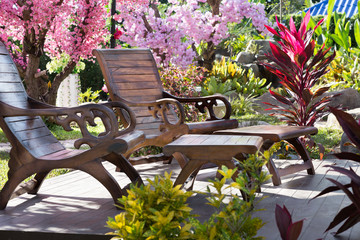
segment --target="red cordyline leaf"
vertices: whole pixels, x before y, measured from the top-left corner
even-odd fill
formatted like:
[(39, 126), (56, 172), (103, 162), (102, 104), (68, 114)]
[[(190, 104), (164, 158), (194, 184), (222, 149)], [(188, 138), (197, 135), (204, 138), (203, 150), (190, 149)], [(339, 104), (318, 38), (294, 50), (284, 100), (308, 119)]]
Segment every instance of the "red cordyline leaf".
[(324, 18), (320, 20), (314, 28), (313, 30), (315, 31), (324, 21), (326, 19)]
[(291, 215), (290, 214), (288, 210), (284, 205), (282, 209), (277, 203), (276, 205), (275, 214), (277, 226), (280, 232), (281, 238), (284, 240), (286, 240), (288, 228), (292, 223)]
[(265, 25), (264, 25), (269, 31), (270, 32), (275, 35), (280, 37), (280, 36), (277, 31), (269, 26)]
[(270, 88), (269, 90), (270, 94), (280, 102), (287, 105), (292, 105), (292, 102), (285, 97), (275, 92), (273, 92)]
[(317, 89), (314, 94), (313, 98), (319, 97), (320, 96), (330, 89), (330, 87), (322, 87), (318, 89)]
[[(317, 198), (328, 193), (340, 190), (341, 189), (337, 186), (332, 186), (328, 187), (323, 190), (318, 194), (316, 196), (309, 200), (309, 202), (315, 199), (316, 198)], [(347, 188), (350, 188), (351, 186), (351, 184), (350, 184), (343, 185)]]
[(270, 47), (273, 55), (278, 61), (282, 63), (288, 62), (292, 61), (291, 60), (287, 54), (279, 48), (276, 44), (270, 43)]
[(301, 37), (303, 36), (305, 32), (309, 21), (311, 16), (310, 13), (310, 9), (306, 14), (303, 20), (299, 29), (299, 33)]
[[(308, 61), (311, 57), (311, 55), (312, 57), (314, 52), (315, 46), (315, 41), (311, 41), (307, 46), (304, 51), (306, 55)], [(301, 66), (304, 67), (304, 65)]]
[(282, 209), (278, 204), (276, 205), (275, 214), (276, 222), (282, 239), (285, 240), (297, 240), (300, 235), (302, 228), (303, 224), (303, 220), (294, 223), (293, 224), (291, 215), (285, 205), (284, 205)]
[(263, 65), (270, 71), (276, 75), (281, 79), (283, 75), (291, 76), (289, 75), (293, 74), (294, 70), (292, 69), (293, 65), (292, 63), (286, 64), (285, 64), (281, 62), (277, 59), (275, 57), (271, 56), (272, 57), (268, 57), (269, 59), (275, 63), (276, 64), (260, 63)]
[(284, 25), (279, 22), (277, 16), (275, 16), (276, 21), (279, 29), (280, 29), (280, 32), (279, 33), (281, 38), (282, 38), (283, 40), (284, 36), (283, 34), (287, 31), (289, 31)]
[(336, 235), (341, 233), (352, 227), (357, 223), (360, 222), (360, 217), (358, 213), (358, 211), (354, 211), (345, 222), (338, 230), (335, 234)]
[(288, 229), (287, 238), (285, 239), (290, 240), (297, 240), (301, 233), (301, 232), (303, 225), (303, 220), (301, 220), (299, 221), (294, 223), (289, 226), (289, 231)]
[(356, 208), (354, 204), (350, 204), (339, 211), (339, 213), (335, 216), (333, 220), (329, 225), (325, 231), (326, 232), (333, 228), (339, 224), (350, 216), (352, 215), (352, 213), (356, 212)]
[[(351, 179), (351, 181), (355, 182), (356, 184), (360, 186), (360, 176), (359, 176), (354, 172), (352, 168), (350, 168), (350, 170), (340, 167), (332, 165), (325, 165), (325, 167), (329, 167), (333, 169), (334, 171), (338, 172), (347, 176)], [(359, 203), (360, 205), (360, 202)], [(360, 207), (359, 208), (360, 210)]]
[(355, 205), (359, 210), (358, 204), (360, 204), (360, 203), (357, 203), (357, 201), (354, 197), (350, 190), (347, 188), (341, 183), (333, 179), (329, 178), (326, 178), (333, 183), (343, 191), (347, 196)]
[(297, 30), (294, 22), (292, 17), (290, 17), (289, 26), (290, 26), (290, 30), (293, 35), (296, 35), (297, 34)]
[(349, 114), (341, 110), (336, 109), (332, 107), (330, 107), (330, 111), (335, 115), (339, 123), (348, 137), (357, 147), (358, 148), (360, 148), (360, 127), (354, 118)]
[(360, 155), (354, 153), (348, 152), (340, 152), (342, 153), (332, 154), (336, 157), (340, 159), (346, 159), (358, 162), (359, 164), (360, 162)]

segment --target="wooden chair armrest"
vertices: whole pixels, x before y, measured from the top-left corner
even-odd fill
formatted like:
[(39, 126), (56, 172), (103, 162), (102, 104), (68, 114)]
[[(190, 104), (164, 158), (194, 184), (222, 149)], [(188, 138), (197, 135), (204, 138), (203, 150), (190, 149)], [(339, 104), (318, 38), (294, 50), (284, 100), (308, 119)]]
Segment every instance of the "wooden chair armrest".
[[(102, 142), (115, 139), (117, 137), (130, 132), (135, 128), (136, 122), (134, 115), (130, 109), (125, 104), (114, 102), (105, 105), (95, 104), (89, 104), (71, 108), (54, 107), (50, 108), (48, 105), (47, 108), (20, 108), (12, 106), (0, 101), (0, 116), (4, 117), (21, 116), (52, 116), (55, 123), (62, 126), (67, 131), (72, 131), (71, 122), (76, 122), (81, 131), (83, 137), (76, 140), (74, 144), (75, 148), (80, 148), (84, 143), (92, 147)], [(116, 116), (112, 109), (112, 108), (120, 108), (128, 112), (131, 119), (131, 123), (127, 128), (119, 130), (119, 124)], [(87, 128), (87, 123), (91, 126), (96, 126), (95, 118), (99, 118), (103, 123), (105, 127), (105, 131), (97, 136), (92, 135)]]
[(43, 102), (41, 102), (35, 99), (28, 96), (28, 98), (27, 99), (29, 104), (32, 109), (43, 109), (56, 108), (60, 108)]
[(188, 97), (190, 98), (177, 97), (166, 92), (163, 92), (163, 97), (168, 98), (172, 98), (180, 102), (181, 103), (195, 103), (195, 107), (198, 108), (201, 113), (205, 113), (205, 108), (207, 108), (209, 112), (210, 118), (206, 120), (221, 120), (217, 118), (214, 112), (213, 107), (213, 106), (217, 106), (217, 100), (219, 100), (223, 102), (226, 108), (226, 110), (225, 115), (220, 119), (228, 119), (230, 118), (232, 110), (230, 102), (223, 96), (219, 95), (215, 95), (203, 97)]
[[(115, 94), (114, 93), (115, 100), (124, 103), (128, 106), (133, 107), (147, 107), (152, 116), (157, 119), (161, 118), (165, 124), (160, 127), (170, 130), (178, 127), (183, 124), (184, 124), (185, 120), (185, 114), (184, 109), (181, 103), (175, 99), (167, 98), (160, 99), (152, 102), (131, 102), (126, 100)], [(179, 120), (175, 123), (171, 123), (168, 119), (167, 114), (170, 110), (170, 105), (176, 106), (175, 107), (175, 109), (179, 115)]]

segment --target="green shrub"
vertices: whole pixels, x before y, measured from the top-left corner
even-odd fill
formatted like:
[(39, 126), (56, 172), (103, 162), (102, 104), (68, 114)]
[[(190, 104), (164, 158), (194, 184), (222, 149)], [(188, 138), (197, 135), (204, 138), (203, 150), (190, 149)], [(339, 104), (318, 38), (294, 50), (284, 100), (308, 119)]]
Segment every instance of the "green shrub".
[(211, 76), (208, 80), (206, 85), (201, 89), (202, 96), (207, 96), (217, 94), (228, 96), (233, 93), (236, 91), (232, 90), (232, 82), (229, 80), (224, 81), (226, 82), (219, 82), (217, 78), (213, 76)]
[(244, 115), (249, 113), (253, 113), (255, 112), (254, 107), (256, 104), (252, 101), (254, 100), (254, 96), (251, 95), (247, 96), (240, 94), (239, 93), (238, 98), (232, 99), (230, 99), (230, 101), (232, 108), (232, 114), (236, 116), (239, 116)]
[[(236, 181), (225, 187), (227, 180), (231, 179), (236, 170), (224, 167), (218, 172), (223, 176), (222, 179), (211, 180), (206, 192), (208, 203), (216, 209), (209, 220), (202, 223), (191, 214), (191, 209), (185, 201), (194, 193), (184, 191), (180, 189), (180, 185), (173, 187), (172, 181), (170, 180), (171, 174), (165, 173), (165, 177), (156, 176), (154, 181), (147, 179), (149, 183), (147, 186), (132, 186), (128, 192), (128, 196), (123, 196), (119, 201), (124, 211), (113, 218), (109, 218), (107, 222), (107, 226), (115, 231), (108, 234), (117, 236), (112, 239), (174, 239), (211, 239), (215, 240), (230, 239), (264, 239), (261, 237), (255, 237), (258, 231), (264, 224), (261, 219), (252, 217), (255, 203), (261, 200), (255, 200), (256, 192), (261, 184), (270, 178), (265, 172), (259, 171), (269, 159), (277, 145), (259, 157), (257, 155), (252, 155), (246, 160), (239, 163), (239, 167), (242, 171), (237, 176)], [(248, 201), (244, 201), (238, 194), (241, 189), (248, 197)], [(230, 189), (230, 197), (226, 197), (224, 193), (225, 189)], [(210, 190), (215, 188), (215, 192)]]
[(234, 92), (241, 94), (251, 95), (258, 96), (266, 92), (269, 88), (265, 86), (266, 79), (256, 78), (251, 68), (247, 70), (243, 69), (235, 63), (229, 60), (227, 62), (224, 57), (222, 60), (214, 62), (213, 68), (203, 86), (202, 91), (203, 95), (210, 95), (215, 93), (219, 93), (225, 95), (229, 95)]
[[(101, 69), (97, 61), (91, 60), (82, 60), (85, 64), (85, 69), (79, 73), (81, 86), (81, 91), (82, 93), (86, 92), (88, 88), (90, 88), (94, 91), (101, 90), (104, 84), (103, 76), (101, 70)], [(107, 94), (104, 92), (100, 92), (100, 99), (105, 100), (107, 99)]]
[(174, 187), (170, 178), (172, 174), (165, 173), (165, 177), (156, 176), (154, 180), (146, 179), (150, 183), (146, 186), (133, 186), (128, 192), (128, 196), (123, 196), (119, 201), (125, 211), (107, 221), (107, 226), (115, 230), (111, 235), (115, 235), (119, 237), (114, 239), (132, 239), (136, 240), (147, 239), (188, 239), (191, 234), (190, 230), (191, 226), (187, 221), (191, 214), (191, 209), (185, 201), (194, 193), (184, 191), (180, 189), (181, 185)]

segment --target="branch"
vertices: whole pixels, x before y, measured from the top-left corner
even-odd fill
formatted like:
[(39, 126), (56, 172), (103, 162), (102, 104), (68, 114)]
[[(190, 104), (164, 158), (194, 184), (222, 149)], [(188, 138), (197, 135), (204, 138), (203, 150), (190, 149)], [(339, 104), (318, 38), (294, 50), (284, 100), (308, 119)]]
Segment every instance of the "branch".
[(153, 9), (155, 13), (155, 17), (157, 18), (161, 18), (159, 10), (156, 4), (150, 4), (150, 8), (152, 8)]
[[(145, 13), (142, 15), (142, 18), (144, 22), (144, 24), (148, 32), (153, 32), (153, 30), (146, 18)], [(146, 37), (146, 36), (147, 35), (143, 36)]]
[(47, 79), (48, 77), (46, 74), (46, 70), (44, 70), (35, 74), (34, 75), (35, 78), (45, 77), (43, 78)]

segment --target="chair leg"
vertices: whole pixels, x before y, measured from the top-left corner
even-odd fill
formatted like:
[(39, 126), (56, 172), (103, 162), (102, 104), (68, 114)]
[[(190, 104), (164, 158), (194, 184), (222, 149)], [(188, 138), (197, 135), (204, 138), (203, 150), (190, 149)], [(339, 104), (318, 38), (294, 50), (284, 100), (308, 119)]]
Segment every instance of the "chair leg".
[(46, 171), (46, 172), (37, 173), (34, 178), (35, 182), (35, 184), (32, 190), (29, 191), (28, 194), (33, 194), (33, 195), (37, 194), (43, 182), (50, 171)]
[(108, 171), (104, 168), (99, 159), (93, 161), (91, 161), (84, 164), (76, 168), (83, 171), (94, 177), (96, 179), (108, 190), (112, 197), (115, 203), (116, 204), (119, 198), (121, 198), (123, 194), (122, 190), (116, 181)]
[(308, 167), (307, 172), (309, 175), (313, 175), (315, 174), (315, 170), (312, 163), (312, 160), (308, 152), (303, 144), (300, 140), (299, 138), (295, 138), (286, 140), (287, 141), (294, 146), (294, 147), (305, 163), (309, 164), (309, 169)]
[(143, 184), (143, 181), (141, 177), (137, 171), (134, 167), (123, 155), (119, 154), (112, 153), (102, 158), (104, 159), (115, 165), (118, 168), (127, 175), (132, 182), (133, 183)]
[(11, 172), (11, 175), (8, 180), (5, 184), (0, 193), (0, 210), (2, 210), (6, 208), (8, 202), (11, 198), (14, 191), (19, 184), (28, 177), (35, 173), (34, 169), (30, 167), (22, 167), (20, 168), (15, 170)]

